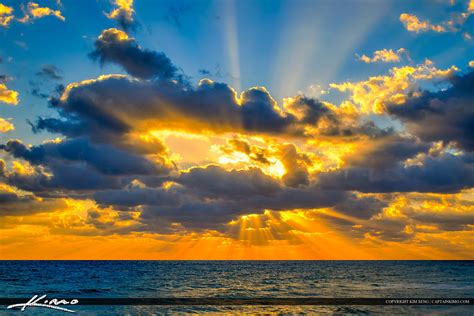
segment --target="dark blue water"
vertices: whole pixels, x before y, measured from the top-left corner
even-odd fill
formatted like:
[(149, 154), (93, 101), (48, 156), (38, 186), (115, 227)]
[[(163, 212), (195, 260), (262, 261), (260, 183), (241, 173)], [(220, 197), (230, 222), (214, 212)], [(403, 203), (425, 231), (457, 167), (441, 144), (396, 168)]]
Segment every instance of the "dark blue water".
[[(474, 261), (0, 261), (0, 287), (3, 297), (30, 297), (36, 294), (46, 294), (51, 298), (72, 297), (76, 298), (87, 297), (301, 297), (411, 297), (415, 298), (432, 297), (450, 298), (474, 297)], [(79, 313), (89, 315), (144, 314), (180, 312), (271, 313), (419, 313), (466, 315), (474, 315), (474, 306), (270, 306), (203, 306), (199, 307), (121, 306), (74, 306)], [(61, 312), (30, 308), (29, 313), (65, 314)], [(6, 314), (17, 313), (2, 306), (2, 312)]]

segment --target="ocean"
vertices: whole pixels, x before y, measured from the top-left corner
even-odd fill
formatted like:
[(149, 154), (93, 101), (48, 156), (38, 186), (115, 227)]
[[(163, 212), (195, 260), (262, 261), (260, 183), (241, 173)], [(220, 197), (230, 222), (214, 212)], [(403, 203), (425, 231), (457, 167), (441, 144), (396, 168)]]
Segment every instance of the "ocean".
[[(79, 300), (79, 305), (69, 306), (80, 315), (139, 315), (181, 313), (241, 313), (264, 314), (299, 314), (303, 313), (354, 314), (378, 313), (395, 314), (474, 315), (474, 305), (440, 306), (383, 306), (369, 305), (319, 306), (120, 306), (80, 306), (81, 298), (290, 298), (316, 297), (323, 298), (474, 298), (474, 261), (0, 261), (0, 286), (3, 298), (30, 298), (34, 295), (46, 295), (50, 298), (75, 298)], [(29, 307), (24, 313), (35, 315), (60, 315), (64, 312), (38, 307)], [(13, 315), (21, 311), (9, 309), (2, 305), (0, 314)]]

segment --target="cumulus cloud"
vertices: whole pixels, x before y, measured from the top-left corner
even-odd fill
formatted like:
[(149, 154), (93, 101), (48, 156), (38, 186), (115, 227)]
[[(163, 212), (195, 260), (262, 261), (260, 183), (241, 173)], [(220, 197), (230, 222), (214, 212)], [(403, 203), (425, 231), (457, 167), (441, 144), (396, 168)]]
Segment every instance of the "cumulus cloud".
[(369, 168), (373, 170), (377, 170), (388, 169), (395, 166), (401, 162), (414, 157), (421, 153), (427, 153), (430, 148), (429, 144), (419, 141), (413, 137), (403, 137), (392, 131), (380, 136), (371, 138), (361, 144), (358, 149), (356, 155), (349, 155), (345, 160), (346, 165), (348, 166)]
[[(64, 198), (90, 199), (98, 204), (98, 209), (88, 211), (88, 224), (111, 233), (124, 233), (132, 231), (170, 232), (176, 229), (203, 230), (214, 229), (224, 233), (231, 221), (245, 214), (265, 214), (266, 209), (275, 212), (301, 209), (306, 211), (329, 208), (341, 216), (340, 221), (351, 222), (346, 218), (354, 218), (359, 221), (372, 221), (387, 205), (387, 201), (373, 193), (414, 192), (457, 192), (473, 185), (473, 158), (468, 154), (452, 154), (441, 150), (435, 155), (431, 150), (434, 141), (454, 142), (464, 149), (469, 148), (468, 130), (452, 133), (454, 123), (460, 130), (469, 125), (450, 112), (462, 112), (466, 120), (470, 118), (464, 104), (467, 89), (471, 84), (467, 77), (452, 77), (457, 68), (438, 69), (429, 61), (417, 66), (394, 67), (388, 75), (372, 77), (365, 81), (333, 84), (331, 88), (350, 93), (349, 100), (339, 106), (304, 96), (287, 97), (280, 105), (264, 87), (253, 87), (239, 94), (229, 85), (204, 79), (194, 86), (179, 76), (177, 68), (165, 54), (144, 49), (123, 30), (110, 29), (104, 31), (96, 41), (91, 57), (102, 63), (113, 63), (123, 68), (129, 75), (109, 75), (70, 84), (51, 97), (49, 105), (58, 115), (54, 117), (42, 117), (31, 123), (34, 132), (46, 131), (60, 135), (61, 139), (30, 146), (18, 140), (11, 140), (0, 146), (9, 159), (21, 161), (10, 168), (2, 161), (1, 176), (3, 182), (43, 199)], [(218, 152), (230, 156), (244, 156), (246, 164), (232, 167), (209, 163), (180, 170), (172, 160), (173, 154), (159, 134), (165, 131), (181, 132), (219, 138)], [(360, 115), (368, 113), (389, 114), (405, 123), (406, 129), (402, 134), (392, 129), (382, 129)], [(417, 83), (422, 80), (452, 78), (452, 88), (436, 93), (421, 92)], [(420, 123), (451, 126), (451, 133), (427, 136), (411, 126), (414, 116)], [(53, 65), (42, 67), (39, 76), (55, 80), (61, 77)], [(133, 214), (134, 224), (121, 230), (112, 223)], [(376, 52), (369, 62), (396, 60)], [(338, 162), (334, 166), (323, 168), (327, 156)], [(343, 154), (330, 147), (340, 146), (342, 141), (348, 143)], [(115, 218), (103, 218), (108, 209), (114, 209)], [(401, 230), (393, 223), (393, 236)], [(322, 140), (330, 144), (328, 148), (320, 147)], [(437, 99), (427, 107), (425, 99)], [(436, 105), (440, 102), (449, 102), (450, 106)], [(444, 118), (432, 121), (435, 114)], [(259, 146), (251, 138), (259, 139)], [(374, 194), (369, 196), (358, 192)]]
[(53, 16), (62, 21), (66, 21), (60, 10), (54, 10), (50, 8), (46, 7), (42, 7), (37, 3), (33, 2), (29, 2), (26, 7), (24, 11), (25, 14), (23, 18), (19, 19), (18, 21), (22, 23), (26, 23), (30, 21), (32, 19), (37, 19), (42, 18), (48, 16)]
[(158, 177), (168, 174), (170, 167), (163, 157), (156, 155), (145, 156), (107, 144), (93, 144), (86, 138), (73, 138), (57, 142), (49, 142), (35, 146), (25, 146), (21, 141), (11, 140), (0, 146), (6, 152), (18, 159), (22, 159), (33, 166), (32, 171), (25, 174), (14, 170), (10, 172), (4, 171), (4, 177), (7, 182), (24, 190), (38, 193), (42, 195), (52, 195), (66, 193), (70, 191), (86, 191), (102, 189), (121, 188), (132, 182), (133, 179), (143, 177)]
[(3, 118), (0, 118), (0, 133), (5, 133), (11, 131), (15, 129), (14, 125), (9, 121)]
[(42, 199), (30, 194), (20, 194), (14, 190), (4, 185), (0, 185), (0, 217), (9, 216), (20, 216), (29, 215), (42, 212), (52, 212), (59, 209), (68, 207), (64, 201), (55, 199)]
[(318, 175), (318, 181), (320, 188), (329, 189), (353, 190), (363, 192), (380, 192), (384, 193), (391, 192), (456, 192), (474, 186), (474, 164), (471, 156), (467, 155), (456, 156), (447, 154), (436, 157), (427, 156), (421, 164), (411, 165), (407, 166), (401, 163), (389, 169), (376, 170), (366, 167), (350, 167), (335, 171)]
[(316, 208), (332, 206), (340, 203), (350, 196), (346, 192), (327, 190), (329, 191), (318, 190), (314, 188), (292, 188), (286, 187), (271, 177), (263, 173), (260, 169), (238, 170), (227, 171), (218, 166), (211, 165), (204, 167), (196, 167), (186, 172), (182, 172), (177, 178), (173, 179), (174, 185), (153, 189), (136, 187), (130, 190), (112, 190), (95, 193), (94, 197), (98, 203), (109, 205), (116, 207), (125, 206), (129, 207), (139, 206), (142, 211), (141, 216), (142, 223), (154, 226), (153, 223), (164, 219), (169, 222), (178, 222), (191, 229), (195, 228), (204, 229), (216, 228), (223, 229), (225, 224), (237, 216), (250, 213), (263, 213), (266, 209), (277, 210), (284, 210), (298, 208)]
[(98, 61), (102, 64), (107, 63), (114, 63), (122, 67), (131, 75), (137, 78), (144, 79), (150, 79), (154, 78), (163, 79), (177, 79), (177, 69), (170, 60), (164, 53), (147, 50), (140, 47), (134, 38), (130, 38), (126, 33), (120, 30), (111, 28), (103, 31), (99, 37), (95, 42), (95, 50), (89, 55), (94, 59)]
[(133, 4), (133, 0), (113, 0), (113, 4), (117, 7), (111, 11), (107, 16), (111, 19), (115, 19), (123, 29), (127, 31), (129, 29), (135, 27), (135, 22), (133, 17), (134, 13)]
[(419, 88), (419, 83), (428, 80), (437, 80), (449, 78), (457, 72), (458, 68), (454, 66), (444, 70), (436, 68), (430, 60), (426, 60), (425, 62), (416, 66), (393, 67), (390, 71), (388, 75), (375, 76), (371, 77), (367, 80), (356, 82), (333, 83), (329, 86), (342, 92), (349, 92), (351, 101), (355, 105), (364, 113), (374, 113), (381, 114), (386, 112), (386, 105), (394, 103), (402, 103)]
[(12, 105), (17, 105), (19, 102), (19, 93), (16, 91), (8, 89), (5, 83), (0, 83), (0, 102), (1, 102)]
[(372, 57), (370, 57), (364, 54), (361, 56), (356, 55), (359, 58), (357, 59), (366, 63), (375, 63), (379, 62), (390, 63), (396, 63), (400, 62), (403, 54), (406, 54), (406, 49), (402, 48), (398, 49), (399, 50), (394, 51), (391, 49), (386, 49), (378, 50), (374, 52)]
[(0, 3), (0, 26), (7, 27), (11, 22), (14, 18), (13, 12), (13, 8)]
[[(421, 20), (415, 15), (406, 13), (402, 13), (399, 18), (404, 25), (407, 30), (411, 32), (419, 33), (431, 31), (439, 33), (452, 32), (456, 32), (463, 31), (466, 29), (464, 25), (474, 11), (472, 8), (472, 2), (469, 2), (468, 6), (466, 11), (457, 12), (451, 13), (450, 17), (438, 24), (433, 24), (428, 20)], [(463, 36), (466, 40), (470, 40), (470, 35), (468, 32), (464, 32)]]
[(423, 91), (415, 96), (410, 97), (404, 102), (400, 104), (393, 104), (388, 107), (388, 113), (402, 121), (410, 133), (427, 142), (442, 141), (446, 143), (454, 142), (461, 149), (474, 152), (474, 70), (464, 75), (453, 76), (449, 81), (452, 85), (447, 89), (436, 92)]
[(419, 19), (416, 15), (406, 13), (402, 13), (400, 16), (400, 20), (404, 25), (407, 30), (411, 32), (417, 32), (415, 33), (430, 31), (438, 32), (439, 33), (446, 32), (446, 28), (444, 26), (440, 25), (436, 25), (427, 20), (423, 21)]
[(98, 138), (128, 133), (132, 131), (148, 131), (152, 128), (156, 130), (163, 129), (172, 129), (185, 130), (198, 133), (209, 131), (217, 133), (241, 131), (274, 134), (301, 134), (302, 130), (295, 125), (296, 121), (292, 115), (285, 115), (276, 107), (276, 103), (264, 88), (252, 88), (242, 93), (239, 100), (234, 89), (225, 84), (202, 80), (196, 88), (190, 88), (175, 82), (156, 82), (138, 81), (118, 76), (114, 76), (90, 81), (66, 87), (64, 94), (58, 99), (52, 99), (51, 106), (60, 112), (62, 119), (40, 119), (36, 124), (37, 130), (44, 129), (69, 136), (88, 135), (93, 138)]
[(22, 23), (28, 23), (35, 19), (39, 19), (48, 16), (53, 16), (57, 18), (62, 21), (66, 21), (60, 10), (54, 10), (48, 7), (42, 7), (37, 3), (33, 2), (29, 2), (25, 7), (22, 3), (21, 7), (23, 11), (24, 15), (22, 18), (16, 18), (13, 13), (14, 9), (1, 3), (0, 4), (0, 26), (8, 27), (11, 22), (16, 21)]

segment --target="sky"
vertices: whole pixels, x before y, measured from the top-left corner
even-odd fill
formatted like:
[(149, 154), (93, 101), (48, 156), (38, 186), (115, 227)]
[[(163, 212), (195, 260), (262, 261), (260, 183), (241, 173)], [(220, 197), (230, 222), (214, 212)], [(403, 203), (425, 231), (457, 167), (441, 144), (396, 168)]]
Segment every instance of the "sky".
[(178, 1), (126, 0), (0, 0), (0, 259), (474, 259), (474, 0), (387, 1), (263, 0)]

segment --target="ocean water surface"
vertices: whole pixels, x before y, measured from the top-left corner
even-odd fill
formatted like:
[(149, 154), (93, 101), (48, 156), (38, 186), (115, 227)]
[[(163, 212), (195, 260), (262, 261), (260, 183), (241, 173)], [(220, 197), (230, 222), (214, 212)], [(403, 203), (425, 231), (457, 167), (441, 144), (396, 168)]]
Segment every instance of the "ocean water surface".
[[(384, 298), (474, 298), (474, 261), (0, 261), (0, 287), (5, 298), (24, 297), (46, 294), (51, 298), (73, 297), (78, 299), (85, 298), (122, 298), (133, 297), (142, 298), (171, 297), (194, 298), (206, 297), (235, 298), (324, 297), (357, 298), (371, 297)], [(78, 306), (70, 307), (82, 315), (141, 315), (171, 313), (285, 313), (333, 313), (337, 314), (352, 313), (358, 314), (373, 313), (401, 314), (424, 313), (439, 315), (474, 315), (474, 306), (242, 306)], [(32, 307), (24, 313), (61, 315), (65, 313)], [(8, 310), (3, 305), (0, 314), (13, 315), (20, 311)]]

